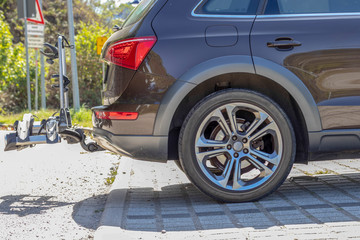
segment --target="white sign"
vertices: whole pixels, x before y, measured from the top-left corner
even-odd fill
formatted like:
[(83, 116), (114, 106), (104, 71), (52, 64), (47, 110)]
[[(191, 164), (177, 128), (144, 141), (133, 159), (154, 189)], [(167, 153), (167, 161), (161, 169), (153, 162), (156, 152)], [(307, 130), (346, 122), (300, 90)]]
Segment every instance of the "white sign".
[(27, 29), (27, 34), (33, 36), (44, 36), (44, 25), (38, 25), (32, 24), (28, 24)]
[(43, 48), (44, 41), (44, 37), (42, 36), (38, 37), (30, 36), (28, 38), (28, 47), (31, 48)]

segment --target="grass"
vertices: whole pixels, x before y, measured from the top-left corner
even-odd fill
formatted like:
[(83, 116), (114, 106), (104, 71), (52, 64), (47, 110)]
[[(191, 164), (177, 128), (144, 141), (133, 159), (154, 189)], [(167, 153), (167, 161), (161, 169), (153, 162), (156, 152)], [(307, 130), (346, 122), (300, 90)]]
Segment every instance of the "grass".
[[(92, 113), (90, 109), (85, 108), (81, 108), (78, 112), (75, 112), (74, 109), (70, 109), (71, 116), (73, 125), (77, 125), (85, 127), (92, 127)], [(4, 124), (11, 125), (17, 120), (22, 120), (22, 118), (25, 113), (29, 113), (28, 111), (24, 111), (24, 112), (13, 114), (0, 115), (0, 124)], [(48, 109), (46, 110), (41, 110), (34, 112), (36, 111), (30, 112), (34, 115), (38, 117), (38, 119), (35, 118), (35, 121), (41, 121), (42, 119), (46, 119), (52, 115), (52, 114), (58, 110)]]
[(323, 170), (319, 170), (314, 173), (317, 175), (328, 174), (332, 173), (327, 169)]
[(112, 168), (111, 166), (109, 175), (105, 180), (105, 185), (109, 185), (108, 186), (114, 183), (117, 173), (119, 165), (118, 167), (118, 165), (113, 167)]

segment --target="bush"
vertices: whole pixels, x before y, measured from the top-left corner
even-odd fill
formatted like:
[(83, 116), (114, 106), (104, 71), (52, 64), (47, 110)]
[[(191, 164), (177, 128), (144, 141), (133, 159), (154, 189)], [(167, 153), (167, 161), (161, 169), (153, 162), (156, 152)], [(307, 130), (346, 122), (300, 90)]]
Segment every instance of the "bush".
[(78, 32), (75, 38), (76, 45), (77, 59), (78, 70), (80, 98), (81, 103), (91, 107), (101, 104), (102, 76), (102, 63), (99, 56), (96, 50), (96, 43), (97, 37), (105, 36), (109, 36), (111, 32), (108, 28), (100, 26), (99, 24), (95, 22), (87, 24), (83, 22), (80, 22)]
[[(27, 98), (26, 75), (26, 61), (24, 55), (24, 47), (22, 43), (14, 44), (12, 42), (12, 36), (9, 29), (9, 25), (4, 21), (4, 16), (2, 11), (0, 11), (0, 33), (1, 31), (0, 40), (0, 107), (1, 111), (19, 111), (27, 107)], [(34, 70), (35, 69), (31, 68), (31, 72), (34, 77)]]

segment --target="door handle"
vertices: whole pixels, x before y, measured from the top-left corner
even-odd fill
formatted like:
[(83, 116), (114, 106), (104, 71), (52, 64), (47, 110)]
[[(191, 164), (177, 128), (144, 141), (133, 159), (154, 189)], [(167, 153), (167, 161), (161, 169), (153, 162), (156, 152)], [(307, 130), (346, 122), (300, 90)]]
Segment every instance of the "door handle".
[(273, 48), (277, 48), (279, 50), (291, 50), (295, 47), (301, 46), (302, 45), (301, 42), (292, 40), (280, 40), (282, 41), (277, 41), (269, 42), (268, 41), (267, 46)]

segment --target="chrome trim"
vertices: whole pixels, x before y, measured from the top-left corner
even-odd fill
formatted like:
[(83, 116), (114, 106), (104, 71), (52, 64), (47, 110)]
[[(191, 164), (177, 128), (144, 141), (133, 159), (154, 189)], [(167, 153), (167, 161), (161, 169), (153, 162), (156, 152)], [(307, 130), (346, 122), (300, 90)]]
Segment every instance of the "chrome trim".
[(360, 12), (350, 12), (348, 13), (318, 13), (300, 14), (282, 14), (264, 15), (257, 15), (257, 18), (274, 18), (281, 17), (279, 18), (292, 17), (313, 17), (332, 16), (360, 16)]
[(254, 18), (257, 16), (255, 15), (230, 15), (222, 14), (224, 15), (207, 14), (196, 14), (195, 11), (203, 1), (205, 1), (206, 0), (201, 0), (195, 7), (192, 11), (191, 14), (193, 17), (199, 17), (216, 18)]
[(35, 136), (29, 136), (29, 141), (25, 141), (21, 142), (19, 138), (17, 136), (16, 142), (16, 146), (26, 146), (36, 144), (45, 144), (47, 143), (46, 138), (46, 136), (44, 135), (39, 135)]

